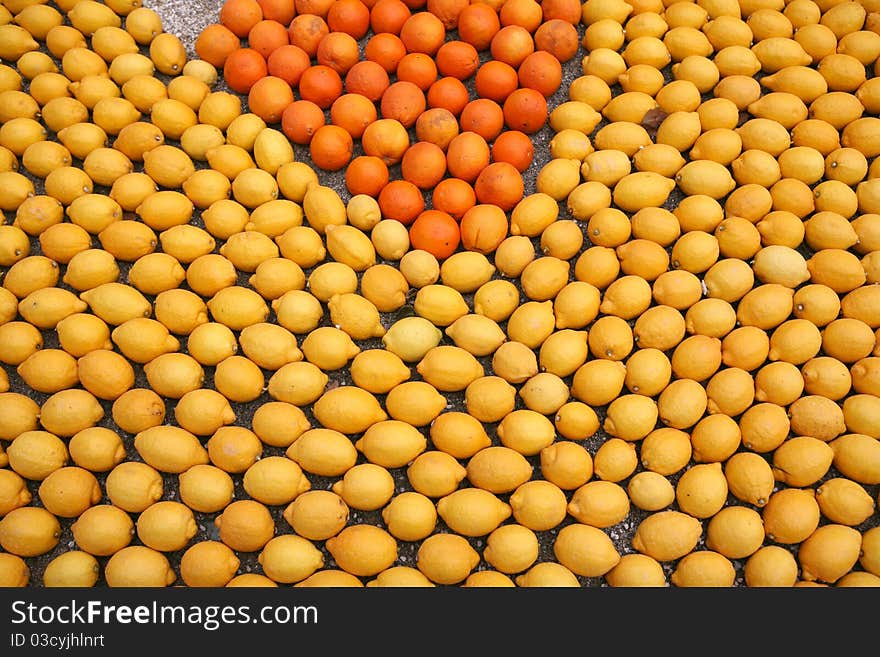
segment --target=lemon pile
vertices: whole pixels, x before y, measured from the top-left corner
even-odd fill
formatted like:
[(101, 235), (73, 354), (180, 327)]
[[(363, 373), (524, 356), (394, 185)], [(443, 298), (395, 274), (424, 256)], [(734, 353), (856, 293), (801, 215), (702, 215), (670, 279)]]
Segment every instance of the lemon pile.
[[(405, 225), (382, 217), (376, 200), (363, 194), (344, 199), (302, 160), (282, 132), (246, 110), (240, 97), (219, 88), (216, 68), (195, 58), (139, 0), (4, 0), (0, 7), (0, 353), (0, 582), (4, 586), (540, 586), (877, 585), (880, 581), (880, 528), (876, 527), (880, 458), (880, 188), (877, 66), (879, 5), (842, 0), (585, 1), (583, 71), (549, 119), (555, 133), (535, 187), (510, 213), (510, 234), (492, 255), (462, 250), (443, 260), (411, 247)], [(48, 560), (40, 581), (30, 575), (37, 558)]]

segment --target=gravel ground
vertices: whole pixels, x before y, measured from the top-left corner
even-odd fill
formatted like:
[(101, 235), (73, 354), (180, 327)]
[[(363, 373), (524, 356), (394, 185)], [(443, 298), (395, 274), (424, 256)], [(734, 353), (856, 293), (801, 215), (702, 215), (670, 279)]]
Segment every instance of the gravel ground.
[[(163, 19), (164, 30), (178, 35), (194, 58), (193, 43), (204, 26), (217, 21), (222, 2), (218, 0), (145, 0), (144, 5), (156, 10)], [(524, 175), (526, 193), (535, 192), (535, 175), (549, 159), (549, 142), (553, 135), (548, 125), (533, 136), (535, 155), (533, 164)], [(32, 572), (31, 586), (42, 586), (42, 571), (46, 564), (59, 554), (75, 547), (69, 527), (71, 523), (64, 520), (61, 540), (55, 550), (38, 558), (28, 560)], [(626, 520), (607, 531), (621, 554), (633, 552), (630, 541), (637, 526), (645, 514), (634, 508)], [(585, 52), (581, 51), (576, 57), (564, 64), (562, 84), (559, 91), (548, 100), (551, 109), (567, 99), (567, 89), (572, 80), (582, 74), (580, 61)], [(249, 427), (254, 412), (260, 404), (271, 400), (265, 392), (257, 401), (247, 404), (233, 403), (237, 424)], [(555, 560), (552, 547), (558, 529), (572, 521), (570, 515), (563, 524), (551, 531), (538, 533), (540, 544), (539, 561)], [(192, 542), (219, 538), (213, 522), (214, 514), (196, 514), (200, 531)], [(349, 196), (344, 184), (343, 172), (320, 171), (321, 183), (336, 190), (345, 201)], [(415, 566), (418, 544), (400, 541), (398, 565)], [(379, 512), (352, 511), (349, 524), (361, 523), (381, 524)], [(239, 573), (260, 571), (256, 553), (242, 555)], [(165, 475), (164, 500), (177, 500), (177, 476)], [(448, 410), (464, 410), (463, 393), (445, 393), (449, 402)], [(583, 445), (593, 454), (607, 437), (601, 430)], [(279, 533), (291, 530), (281, 515), (284, 507), (271, 507)], [(399, 491), (409, 489), (404, 468), (392, 471)], [(313, 489), (328, 489), (334, 481), (308, 474)], [(413, 311), (405, 306), (395, 314), (382, 316), (387, 327), (398, 317)], [(30, 393), (39, 404), (48, 396), (26, 390), (19, 381), (11, 390)], [(132, 436), (123, 433), (131, 460), (141, 460), (132, 444)], [(110, 416), (110, 403), (105, 403), (105, 419), (99, 424), (118, 430)], [(351, 383), (343, 372), (331, 374), (331, 385)], [(603, 579), (580, 577), (581, 583), (588, 587), (603, 586)], [(297, 160), (310, 162), (307, 149), (295, 145)], [(241, 486), (241, 476), (236, 476), (236, 500), (248, 497)], [(174, 400), (166, 400), (166, 421), (173, 421)], [(136, 386), (148, 387), (142, 371), (138, 366)], [(46, 347), (57, 346), (57, 337), (51, 332), (46, 335)], [(359, 342), (362, 349), (382, 346), (378, 340)], [(734, 562), (737, 569), (737, 586), (742, 586), (742, 562)], [(167, 555), (176, 571), (181, 554), (173, 553)], [(263, 456), (283, 454), (283, 450), (266, 447)], [(535, 468), (535, 478), (540, 478), (540, 464), (536, 458), (529, 458)], [(472, 544), (482, 554), (484, 539), (471, 539)], [(325, 568), (336, 567), (329, 553), (325, 550)], [(206, 367), (206, 387), (211, 384), (212, 368)], [(483, 359), (487, 374), (492, 374), (489, 359)], [(18, 381), (11, 368), (7, 368), (12, 383)], [(32, 482), (35, 504), (39, 504), (36, 487)], [(399, 166), (391, 170), (392, 178), (399, 174)], [(604, 409), (597, 409), (600, 419), (604, 419)], [(239, 283), (246, 284), (247, 276), (241, 275)], [(560, 215), (565, 216), (565, 206), (560, 204)], [(481, 562), (477, 569), (488, 568), (487, 563)], [(361, 154), (360, 147), (356, 142), (355, 155)], [(124, 266), (120, 281), (125, 281), (126, 271)], [(438, 529), (444, 529), (443, 521), (438, 519)], [(869, 490), (876, 499), (876, 486)], [(494, 436), (494, 425), (486, 428)], [(668, 203), (675, 204), (677, 197), (673, 196)], [(669, 574), (672, 564), (664, 564)], [(220, 82), (217, 88), (229, 90)], [(105, 585), (102, 577), (97, 586)], [(39, 251), (35, 240), (34, 253)], [(201, 223), (197, 215), (193, 221)]]

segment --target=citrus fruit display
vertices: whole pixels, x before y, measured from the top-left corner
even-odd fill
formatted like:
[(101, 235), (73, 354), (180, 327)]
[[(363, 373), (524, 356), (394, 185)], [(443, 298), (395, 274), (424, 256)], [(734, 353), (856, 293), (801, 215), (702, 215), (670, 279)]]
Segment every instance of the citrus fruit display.
[(0, 6), (0, 580), (2, 586), (512, 586), (637, 587), (875, 586), (880, 583), (880, 163), (880, 3), (868, 0), (224, 0), (198, 16), (187, 2), (144, 5), (138, 0), (3, 0)]

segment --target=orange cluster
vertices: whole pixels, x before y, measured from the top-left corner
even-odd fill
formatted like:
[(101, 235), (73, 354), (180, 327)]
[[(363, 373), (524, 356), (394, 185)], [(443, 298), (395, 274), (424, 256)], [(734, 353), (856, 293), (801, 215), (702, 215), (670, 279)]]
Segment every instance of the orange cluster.
[[(531, 136), (547, 124), (549, 99), (562, 83), (562, 64), (575, 56), (579, 45), (578, 25), (582, 12), (580, 0), (509, 0), (503, 3), (471, 3), (467, 0), (226, 0), (217, 23), (206, 26), (195, 42), (196, 55), (221, 69), (230, 89), (247, 95), (249, 110), (270, 124), (277, 124), (293, 143), (308, 147), (313, 164), (327, 171), (345, 170), (345, 183), (350, 195), (365, 194), (377, 199), (382, 215), (408, 226), (412, 246), (445, 259), (459, 247), (490, 254), (508, 234), (508, 213), (524, 195), (523, 174), (533, 161)], [(430, 189), (430, 208), (424, 200)], [(355, 154), (358, 141), (363, 153)]]

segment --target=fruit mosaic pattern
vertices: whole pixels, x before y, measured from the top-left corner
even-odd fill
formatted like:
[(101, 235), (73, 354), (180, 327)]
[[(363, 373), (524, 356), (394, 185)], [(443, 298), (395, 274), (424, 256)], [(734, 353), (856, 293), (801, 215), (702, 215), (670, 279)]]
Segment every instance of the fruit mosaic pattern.
[(1, 0), (0, 5), (0, 525), (0, 586), (277, 586), (704, 587), (877, 586), (880, 580), (880, 130), (880, 1), (864, 0), (225, 0), (190, 48), (141, 0)]

